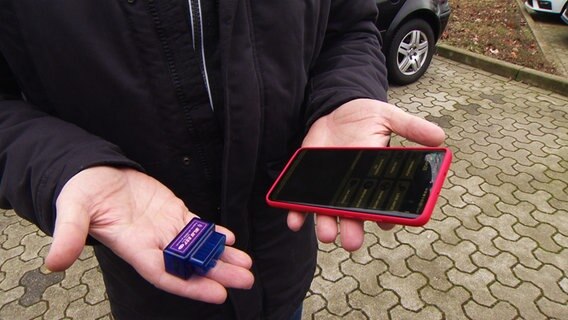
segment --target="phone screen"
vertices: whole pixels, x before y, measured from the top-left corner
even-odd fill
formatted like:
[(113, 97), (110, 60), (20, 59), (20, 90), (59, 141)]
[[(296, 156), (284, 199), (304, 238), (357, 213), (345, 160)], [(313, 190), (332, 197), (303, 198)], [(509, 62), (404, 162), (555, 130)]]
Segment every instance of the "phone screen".
[(415, 218), (422, 213), (432, 192), (436, 180), (444, 163), (446, 151), (442, 149), (416, 149), (394, 148), (366, 149), (301, 149), (267, 197), (272, 201), (327, 208), (336, 208), (370, 214), (390, 215), (407, 218)]

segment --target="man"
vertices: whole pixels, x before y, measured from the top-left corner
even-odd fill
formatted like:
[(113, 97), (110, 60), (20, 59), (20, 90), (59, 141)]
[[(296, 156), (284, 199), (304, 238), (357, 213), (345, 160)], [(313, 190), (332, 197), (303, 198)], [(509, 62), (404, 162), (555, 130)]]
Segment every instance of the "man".
[[(301, 213), (288, 213), (267, 207), (263, 195), (297, 146), (384, 146), (393, 132), (428, 146), (443, 142), (442, 129), (385, 103), (387, 84), (378, 33), (373, 23), (377, 13), (373, 0), (311, 1), (255, 1), (233, 0), (177, 2), (148, 0), (39, 2), (34, 0), (0, 0), (0, 175), (0, 207), (11, 208), (55, 238), (45, 263), (50, 270), (64, 270), (77, 259), (86, 241), (95, 245), (113, 313), (118, 319), (288, 319), (299, 310), (315, 269), (316, 241), (313, 221)], [(164, 272), (162, 249), (195, 214), (224, 227), (228, 245), (219, 264), (205, 276), (182, 280)], [(347, 219), (338, 221), (332, 217), (317, 216), (317, 237), (326, 243), (334, 240), (340, 233), (342, 247), (355, 251), (363, 241), (363, 223)]]

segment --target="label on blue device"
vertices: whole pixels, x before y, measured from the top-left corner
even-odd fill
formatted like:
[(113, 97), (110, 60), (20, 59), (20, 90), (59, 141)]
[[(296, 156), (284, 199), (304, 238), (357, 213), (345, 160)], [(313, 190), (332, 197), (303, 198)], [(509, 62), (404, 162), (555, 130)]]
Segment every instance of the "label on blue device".
[(197, 219), (193, 219), (184, 229), (172, 243), (168, 246), (168, 250), (183, 256), (187, 254), (188, 250), (192, 249), (193, 244), (198, 240), (201, 234), (205, 231), (208, 224), (204, 222)]

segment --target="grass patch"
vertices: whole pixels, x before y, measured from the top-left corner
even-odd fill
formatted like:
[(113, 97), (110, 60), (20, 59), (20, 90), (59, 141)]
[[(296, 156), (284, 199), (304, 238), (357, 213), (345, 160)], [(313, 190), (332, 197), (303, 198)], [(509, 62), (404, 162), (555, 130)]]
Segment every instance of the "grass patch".
[(440, 42), (494, 58), (530, 68), (553, 74), (559, 74), (551, 63), (546, 60), (524, 17), (516, 0), (450, 0), (453, 10), (448, 26)]

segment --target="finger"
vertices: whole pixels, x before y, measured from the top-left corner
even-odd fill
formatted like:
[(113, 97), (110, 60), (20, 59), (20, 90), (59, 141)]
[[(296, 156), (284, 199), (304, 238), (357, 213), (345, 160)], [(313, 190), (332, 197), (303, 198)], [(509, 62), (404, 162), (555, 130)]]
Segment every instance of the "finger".
[(382, 230), (387, 231), (388, 231), (394, 228), (396, 224), (386, 223), (377, 222), (377, 224)]
[(243, 268), (250, 269), (252, 265), (252, 260), (249, 255), (242, 251), (231, 247), (226, 247), (220, 259), (226, 263), (241, 267)]
[(216, 231), (221, 233), (225, 235), (226, 237), (226, 239), (225, 244), (229, 245), (233, 245), (235, 242), (235, 237), (233, 233), (228, 229), (224, 227), (217, 225), (216, 224), (215, 229)]
[(53, 240), (48, 254), (45, 261), (46, 267), (52, 271), (63, 271), (70, 267), (77, 259), (83, 250), (88, 233), (90, 220), (87, 214), (83, 212), (81, 206), (65, 205), (58, 205)]
[(192, 275), (189, 279), (185, 280), (162, 271), (156, 281), (152, 281), (153, 279), (146, 278), (158, 288), (167, 292), (183, 297), (208, 303), (221, 304), (227, 299), (227, 293), (225, 287), (216, 281), (208, 278), (195, 275)]
[(222, 260), (219, 260), (214, 268), (213, 268), (204, 276), (215, 281), (227, 288), (247, 289), (251, 288), (254, 282), (254, 277), (251, 271), (246, 268), (240, 267), (226, 262)]
[[(196, 274), (191, 275), (190, 278), (185, 280), (166, 272), (164, 266), (163, 254), (161, 250), (151, 249), (140, 251), (135, 255), (125, 257), (125, 260), (134, 267), (139, 274), (155, 286), (163, 290), (173, 294), (192, 299), (210, 303), (221, 303), (225, 301), (227, 296), (226, 288), (232, 288), (247, 289), (251, 287), (254, 281), (252, 273), (246, 268), (219, 260), (214, 267), (204, 276), (200, 276)], [(228, 260), (237, 260), (242, 259), (236, 257), (238, 250), (233, 248), (227, 248), (228, 256)], [(224, 260), (227, 256), (224, 252)], [(241, 262), (240, 263), (246, 264), (249, 262)]]
[(319, 240), (325, 243), (330, 243), (335, 241), (338, 232), (337, 225), (337, 218), (333, 216), (329, 216), (318, 214), (316, 217), (316, 230), (317, 236)]
[(289, 228), (293, 231), (299, 231), (303, 225), (305, 221), (307, 214), (294, 211), (290, 211), (288, 214), (287, 219), (287, 224)]
[(340, 237), (342, 246), (345, 250), (349, 251), (353, 251), (357, 250), (362, 246), (364, 238), (364, 223), (362, 220), (348, 219), (342, 218), (340, 221)]
[(438, 146), (445, 140), (445, 134), (442, 128), (433, 123), (426, 120), (410, 114), (394, 106), (390, 105), (391, 111), (387, 120), (387, 121), (390, 128), (393, 132), (405, 138), (423, 145), (430, 146)]

